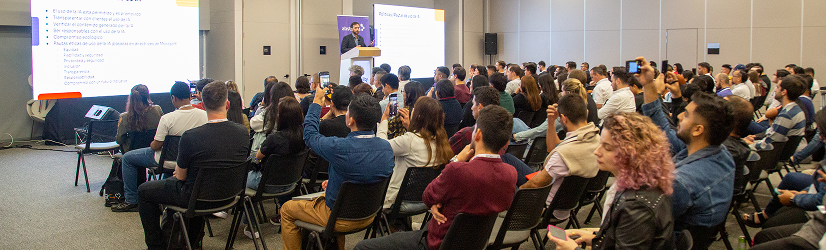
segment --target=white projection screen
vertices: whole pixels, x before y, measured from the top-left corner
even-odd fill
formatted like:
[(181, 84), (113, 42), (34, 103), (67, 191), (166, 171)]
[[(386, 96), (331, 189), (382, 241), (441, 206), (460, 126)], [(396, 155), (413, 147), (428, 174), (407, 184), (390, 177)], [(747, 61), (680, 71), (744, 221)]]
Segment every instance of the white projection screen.
[(378, 4), (374, 4), (373, 20), (376, 40), (375, 46), (382, 50), (382, 55), (374, 59), (375, 65), (389, 64), (394, 70), (403, 65), (411, 66), (411, 78), (424, 78), (433, 77), (433, 73), (437, 66), (444, 66), (445, 56), (444, 10)]
[(168, 92), (174, 81), (196, 80), (199, 76), (199, 15), (198, 0), (31, 0), (32, 37), (33, 99), (51, 99), (127, 95), (135, 84), (145, 84), (152, 93)]

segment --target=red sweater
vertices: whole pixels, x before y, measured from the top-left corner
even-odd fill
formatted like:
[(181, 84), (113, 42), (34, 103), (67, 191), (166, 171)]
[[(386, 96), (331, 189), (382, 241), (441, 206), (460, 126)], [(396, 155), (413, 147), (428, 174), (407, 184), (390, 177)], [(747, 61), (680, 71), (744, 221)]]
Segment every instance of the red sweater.
[(465, 84), (454, 85), (454, 95), (460, 104), (464, 104), (468, 103), (471, 99), (471, 94), (469, 88), (469, 86)]
[(447, 165), (439, 177), (429, 184), (423, 195), (423, 200), (428, 207), (439, 204), (443, 205), (440, 211), (447, 219), (446, 223), (438, 224), (435, 219), (431, 219), (428, 228), (427, 242), (429, 249), (434, 250), (438, 249), (454, 218), (459, 213), (467, 213), (477, 215), (486, 215), (499, 213), (508, 209), (511, 203), (516, 190), (517, 173), (513, 167), (503, 162), (498, 158), (477, 157), (469, 162), (454, 162)]

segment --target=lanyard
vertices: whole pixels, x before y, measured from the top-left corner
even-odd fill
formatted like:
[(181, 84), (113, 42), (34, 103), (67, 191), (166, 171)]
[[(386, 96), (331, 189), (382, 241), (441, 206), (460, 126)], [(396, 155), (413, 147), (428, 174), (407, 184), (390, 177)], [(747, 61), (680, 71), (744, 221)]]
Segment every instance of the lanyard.
[(176, 110), (180, 110), (185, 108), (189, 108), (193, 106), (191, 104), (187, 104), (185, 105), (184, 105), (176, 109)]
[(478, 157), (487, 158), (501, 158), (501, 156), (497, 154), (479, 154), (470, 159), (472, 160)]
[(373, 138), (376, 136), (373, 134), (369, 134), (367, 135), (358, 135), (353, 137), (363, 139), (366, 138)]
[(222, 118), (224, 119), (218, 119), (208, 120), (208, 123), (217, 123), (227, 121), (229, 120), (226, 118)]

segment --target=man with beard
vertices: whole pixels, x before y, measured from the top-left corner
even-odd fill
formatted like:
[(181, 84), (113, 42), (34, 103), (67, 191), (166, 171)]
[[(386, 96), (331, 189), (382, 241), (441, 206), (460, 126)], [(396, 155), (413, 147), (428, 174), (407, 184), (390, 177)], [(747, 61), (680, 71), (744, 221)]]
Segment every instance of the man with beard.
[[(356, 47), (367, 47), (363, 37), (359, 35), (361, 28), (359, 22), (353, 22), (350, 27), (351, 35), (345, 36), (342, 38), (341, 45), (341, 52), (342, 54)], [(372, 47), (373, 42), (371, 42)]]
[[(654, 70), (645, 58), (640, 57), (636, 59), (643, 62), (642, 72), (636, 76), (644, 87), (644, 98), (643, 113), (651, 118), (668, 136), (675, 166), (672, 200), (672, 212), (674, 220), (674, 233), (678, 234), (685, 229), (690, 229), (696, 245), (703, 249), (709, 245), (717, 232), (714, 228), (725, 219), (732, 198), (735, 164), (729, 151), (722, 145), (732, 130), (733, 112), (729, 102), (715, 95), (699, 92), (694, 93), (684, 112), (679, 115), (679, 124), (676, 132), (672, 130), (661, 107), (660, 93), (665, 89), (664, 82), (665, 76), (661, 73), (655, 80)], [(673, 84), (668, 84), (669, 90), (676, 92), (681, 91)]]

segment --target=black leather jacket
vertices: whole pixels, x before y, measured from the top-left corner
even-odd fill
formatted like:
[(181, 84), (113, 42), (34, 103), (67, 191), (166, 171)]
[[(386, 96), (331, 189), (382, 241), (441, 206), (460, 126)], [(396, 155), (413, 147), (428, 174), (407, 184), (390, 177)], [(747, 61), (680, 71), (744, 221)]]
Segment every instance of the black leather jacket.
[(632, 190), (618, 191), (609, 212), (610, 216), (603, 222), (592, 243), (594, 249), (673, 249), (673, 243), (672, 239), (674, 222), (673, 223), (671, 197), (658, 189), (648, 189), (646, 190)]

